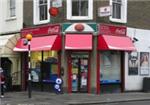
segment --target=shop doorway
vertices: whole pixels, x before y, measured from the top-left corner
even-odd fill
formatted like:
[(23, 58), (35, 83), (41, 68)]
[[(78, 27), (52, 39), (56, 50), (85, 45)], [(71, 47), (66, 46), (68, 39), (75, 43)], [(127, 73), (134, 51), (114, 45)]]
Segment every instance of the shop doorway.
[(10, 58), (4, 57), (2, 58), (1, 59), (1, 67), (3, 68), (5, 77), (6, 78), (5, 83), (6, 87), (6, 91), (11, 91), (12, 89), (12, 81), (11, 70), (12, 62), (8, 59)]
[(71, 56), (71, 76), (70, 74), (71, 80), (71, 85), (72, 89), (71, 87), (72, 92), (88, 92), (88, 85), (89, 75), (88, 77), (89, 73), (88, 75), (89, 71), (89, 65), (88, 67), (89, 63), (88, 65), (89, 61), (89, 54), (87, 53), (72, 53)]

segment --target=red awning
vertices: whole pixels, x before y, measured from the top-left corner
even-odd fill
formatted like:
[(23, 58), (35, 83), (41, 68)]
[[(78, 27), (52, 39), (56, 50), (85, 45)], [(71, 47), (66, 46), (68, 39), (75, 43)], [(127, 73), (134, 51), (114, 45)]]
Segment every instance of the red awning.
[(109, 35), (100, 35), (98, 38), (98, 49), (101, 50), (118, 50), (127, 51), (131, 51), (136, 50), (133, 44), (131, 39), (130, 38), (126, 36), (126, 37), (113, 36)]
[(70, 50), (92, 50), (92, 34), (67, 34), (65, 40), (65, 49)]
[[(60, 50), (61, 48), (61, 37), (58, 35), (53, 35), (51, 36), (37, 37), (33, 37), (31, 41), (31, 51), (37, 51), (52, 50)], [(22, 39), (19, 39), (17, 43), (15, 48), (12, 50), (17, 51), (28, 51), (28, 46), (23, 45), (23, 40), (24, 42), (25, 38), (20, 38)]]

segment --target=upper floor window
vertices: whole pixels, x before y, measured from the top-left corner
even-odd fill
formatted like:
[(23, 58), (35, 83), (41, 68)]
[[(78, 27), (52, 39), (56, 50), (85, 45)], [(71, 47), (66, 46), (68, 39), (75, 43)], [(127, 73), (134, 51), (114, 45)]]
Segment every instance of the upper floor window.
[(48, 23), (50, 21), (50, 17), (48, 11), (50, 7), (50, 0), (34, 0), (34, 17), (33, 18), (34, 24), (39, 24)]
[(72, 20), (88, 20), (93, 19), (93, 0), (67, 0), (67, 19)]
[(110, 4), (112, 7), (112, 15), (110, 16), (110, 20), (114, 22), (125, 23), (127, 22), (127, 0), (110, 0)]
[(9, 9), (9, 13), (8, 11), (9, 14), (8, 17), (15, 17), (16, 15), (16, 0), (9, 0), (9, 7), (8, 5)]

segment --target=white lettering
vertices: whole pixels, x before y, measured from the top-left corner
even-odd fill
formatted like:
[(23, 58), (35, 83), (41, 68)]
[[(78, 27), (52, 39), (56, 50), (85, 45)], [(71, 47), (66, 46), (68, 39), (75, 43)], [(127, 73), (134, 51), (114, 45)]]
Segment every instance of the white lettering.
[(48, 34), (50, 34), (59, 33), (60, 29), (59, 31), (59, 26), (54, 26), (56, 27), (49, 27), (48, 30)]

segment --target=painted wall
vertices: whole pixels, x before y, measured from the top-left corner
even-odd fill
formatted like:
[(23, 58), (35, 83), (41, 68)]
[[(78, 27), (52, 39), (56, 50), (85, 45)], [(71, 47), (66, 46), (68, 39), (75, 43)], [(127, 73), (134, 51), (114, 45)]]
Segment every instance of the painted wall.
[[(134, 44), (137, 50), (138, 54), (138, 55), (141, 53), (139, 52), (149, 52), (150, 54), (150, 30), (139, 29), (135, 28), (127, 28), (127, 35), (133, 39), (133, 37), (137, 38), (139, 40), (135, 42), (134, 43)], [(128, 53), (126, 53), (125, 56), (125, 90), (128, 91), (133, 91), (142, 90), (143, 81), (143, 77), (150, 77), (150, 73), (149, 75), (141, 75), (140, 72), (141, 68), (140, 70), (140, 66), (138, 63), (138, 75), (128, 75), (128, 70), (129, 72), (128, 65)], [(139, 56), (138, 57), (138, 61), (140, 62), (140, 56)], [(150, 71), (150, 65), (149, 67), (149, 73)], [(150, 58), (149, 59), (150, 61)]]
[(16, 17), (10, 18), (8, 18), (8, 13), (7, 15), (8, 11), (8, 1), (6, 0), (1, 0), (0, 3), (0, 9), (1, 7), (0, 11), (1, 15), (0, 16), (0, 23), (1, 21), (0, 28), (0, 34), (10, 33), (15, 32), (19, 32), (23, 25), (23, 0), (16, 0)]

